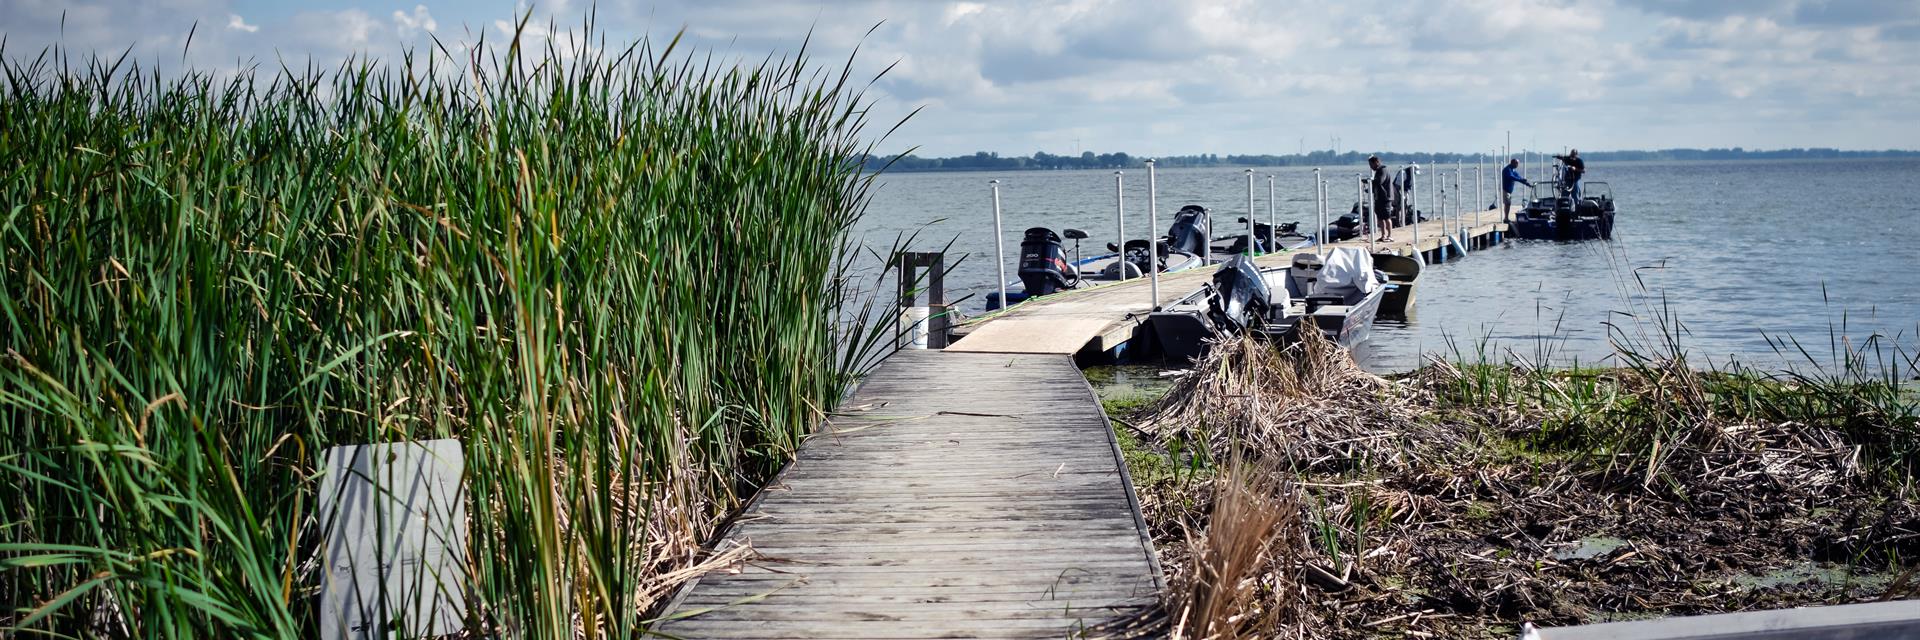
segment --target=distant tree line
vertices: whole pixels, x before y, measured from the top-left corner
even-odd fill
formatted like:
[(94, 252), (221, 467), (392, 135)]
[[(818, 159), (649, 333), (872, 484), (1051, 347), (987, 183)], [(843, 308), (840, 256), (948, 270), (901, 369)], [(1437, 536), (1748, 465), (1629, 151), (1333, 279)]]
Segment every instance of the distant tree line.
[[(994, 152), (981, 151), (970, 155), (939, 158), (924, 158), (916, 155), (868, 157), (868, 169), (887, 167), (891, 171), (1046, 170), (1091, 169), (1126, 169), (1143, 167), (1146, 158), (1124, 153), (1096, 153), (1089, 151), (1077, 155), (1058, 155), (1038, 151), (1030, 156), (1003, 156)], [(1212, 154), (1164, 156), (1155, 158), (1158, 167), (1229, 167), (1334, 166), (1360, 164), (1370, 155), (1378, 155), (1389, 164), (1419, 163), (1428, 164), (1474, 163), (1483, 156), (1469, 153), (1332, 152), (1328, 149), (1301, 154), (1220, 155)], [(1917, 158), (1920, 151), (1904, 150), (1842, 150), (1830, 148), (1800, 148), (1769, 150), (1750, 150), (1734, 147), (1702, 149), (1687, 148), (1583, 152), (1583, 158), (1596, 161), (1660, 161), (1804, 159)]]

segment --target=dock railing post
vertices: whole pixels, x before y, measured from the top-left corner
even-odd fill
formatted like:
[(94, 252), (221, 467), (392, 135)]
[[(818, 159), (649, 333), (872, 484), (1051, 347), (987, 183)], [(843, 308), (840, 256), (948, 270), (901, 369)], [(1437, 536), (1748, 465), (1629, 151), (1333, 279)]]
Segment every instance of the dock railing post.
[[(1436, 174), (1428, 181), (1430, 206), (1434, 208), (1433, 213), (1433, 219), (1440, 224), (1441, 239), (1445, 237), (1445, 230), (1444, 205), (1438, 196), (1441, 174), (1437, 156), (1432, 163)], [(1443, 261), (1445, 260), (1445, 244), (1436, 244), (1436, 255)]]
[(1475, 206), (1475, 221), (1474, 230), (1477, 232), (1481, 222), (1481, 213), (1485, 208), (1480, 206), (1484, 201), (1484, 176), (1482, 172), (1483, 167), (1478, 164), (1476, 165), (1475, 190), (1476, 195)]
[(1359, 211), (1367, 231), (1367, 240), (1369, 254), (1375, 250), (1375, 236), (1379, 233), (1375, 219), (1370, 196), (1370, 179), (1362, 177), (1359, 183)]
[(1412, 230), (1412, 246), (1416, 259), (1424, 265), (1426, 261), (1426, 257), (1420, 243), (1420, 218), (1419, 213), (1417, 183), (1414, 179), (1418, 171), (1418, 166), (1417, 162), (1406, 169), (1408, 179), (1407, 199), (1410, 216), (1409, 223)]
[(1316, 255), (1324, 255), (1324, 248), (1327, 238), (1323, 192), (1324, 186), (1321, 175), (1321, 169), (1316, 167), (1313, 171), (1313, 179), (1315, 191), (1314, 203), (1316, 226), (1314, 233)]
[(1121, 238), (1112, 245), (1120, 248), (1120, 280), (1127, 280), (1127, 213), (1126, 194), (1121, 188), (1119, 171), (1114, 171), (1113, 176), (1113, 232)]
[(1273, 245), (1268, 247), (1270, 253), (1279, 251), (1279, 239), (1277, 233), (1277, 206), (1275, 182), (1275, 176), (1271, 174), (1266, 176), (1269, 189), (1269, 227), (1271, 236), (1269, 240)]
[(992, 196), (995, 241), (996, 247), (996, 263), (998, 271), (998, 287), (1000, 308), (1004, 309), (1009, 307), (1006, 283), (1004, 253), (1004, 237), (1002, 225), (1002, 215), (999, 180), (990, 180)]
[(1254, 209), (1254, 172), (1250, 168), (1245, 170), (1247, 193), (1247, 202), (1248, 208), (1246, 216), (1247, 228), (1247, 241), (1246, 250), (1249, 257), (1257, 255), (1256, 246), (1256, 227), (1257, 215)]
[(1148, 308), (1151, 311), (1159, 309), (1158, 301), (1160, 297), (1158, 280), (1159, 264), (1159, 240), (1154, 234), (1158, 233), (1157, 218), (1157, 187), (1154, 159), (1149, 159), (1145, 162), (1148, 173), (1149, 243), (1150, 264), (1153, 268), (1149, 269), (1150, 289), (1151, 300)]
[(1456, 240), (1462, 243), (1461, 247), (1464, 253), (1465, 247), (1465, 240), (1469, 231), (1463, 228), (1464, 224), (1464, 210), (1457, 201), (1464, 199), (1464, 193), (1460, 188), (1463, 171), (1463, 159), (1456, 157), (1456, 169), (1454, 175), (1454, 200), (1456, 205), (1454, 209), (1455, 217), (1455, 226)]
[(1460, 247), (1460, 243), (1465, 233), (1462, 228), (1463, 216), (1459, 202), (1462, 197), (1460, 189), (1460, 164), (1457, 160), (1452, 185), (1452, 195), (1454, 222), (1454, 239), (1456, 247)]

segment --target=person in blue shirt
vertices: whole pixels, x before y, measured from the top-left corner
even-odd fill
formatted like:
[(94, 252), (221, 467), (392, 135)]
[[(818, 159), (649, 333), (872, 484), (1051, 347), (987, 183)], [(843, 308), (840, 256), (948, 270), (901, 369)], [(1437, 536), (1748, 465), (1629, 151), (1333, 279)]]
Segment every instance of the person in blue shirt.
[(1512, 195), (1516, 184), (1524, 184), (1532, 188), (1532, 183), (1525, 179), (1519, 171), (1519, 159), (1510, 159), (1509, 164), (1504, 168), (1502, 181), (1504, 196), (1503, 220), (1510, 220), (1511, 203)]

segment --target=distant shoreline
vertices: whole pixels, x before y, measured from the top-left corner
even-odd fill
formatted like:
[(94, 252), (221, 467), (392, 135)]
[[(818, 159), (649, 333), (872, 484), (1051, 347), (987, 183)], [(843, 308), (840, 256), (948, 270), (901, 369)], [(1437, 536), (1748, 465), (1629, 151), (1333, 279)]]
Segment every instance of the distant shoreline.
[[(890, 155), (868, 157), (865, 164), (868, 170), (886, 169), (889, 173), (916, 172), (1013, 171), (1124, 169), (1144, 168), (1145, 158), (1121, 152), (1102, 154), (1085, 152), (1077, 156), (1052, 155), (1043, 152), (1028, 156), (1002, 156), (988, 151), (970, 155), (935, 158)], [(1485, 154), (1457, 153), (1332, 152), (1318, 151), (1305, 154), (1273, 155), (1227, 155), (1207, 154), (1154, 157), (1158, 168), (1242, 168), (1351, 165), (1363, 163), (1369, 155), (1378, 155), (1389, 164), (1419, 163), (1430, 164), (1474, 163), (1483, 161)], [(1600, 162), (1665, 161), (1685, 162), (1704, 161), (1919, 159), (1920, 150), (1843, 150), (1822, 148), (1769, 150), (1731, 149), (1686, 149), (1599, 151), (1582, 153), (1584, 159)]]

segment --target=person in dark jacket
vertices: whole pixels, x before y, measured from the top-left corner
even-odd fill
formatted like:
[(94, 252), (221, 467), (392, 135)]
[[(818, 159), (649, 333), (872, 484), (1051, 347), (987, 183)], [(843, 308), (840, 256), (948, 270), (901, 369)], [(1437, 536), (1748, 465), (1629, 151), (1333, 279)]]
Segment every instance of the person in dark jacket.
[(1571, 194), (1571, 198), (1577, 202), (1580, 198), (1579, 183), (1584, 173), (1584, 162), (1579, 156), (1577, 148), (1562, 156), (1553, 156), (1564, 165), (1562, 176), (1562, 183), (1563, 189)]
[(1393, 226), (1392, 183), (1379, 156), (1370, 156), (1367, 161), (1371, 170), (1370, 183), (1371, 196), (1373, 203), (1373, 212), (1380, 234), (1375, 241), (1390, 241)]
[(1533, 184), (1524, 178), (1519, 169), (1520, 163), (1518, 159), (1510, 159), (1509, 163), (1505, 168), (1502, 175), (1503, 197), (1503, 221), (1510, 220), (1511, 202), (1514, 189), (1516, 184), (1524, 184), (1532, 188)]

